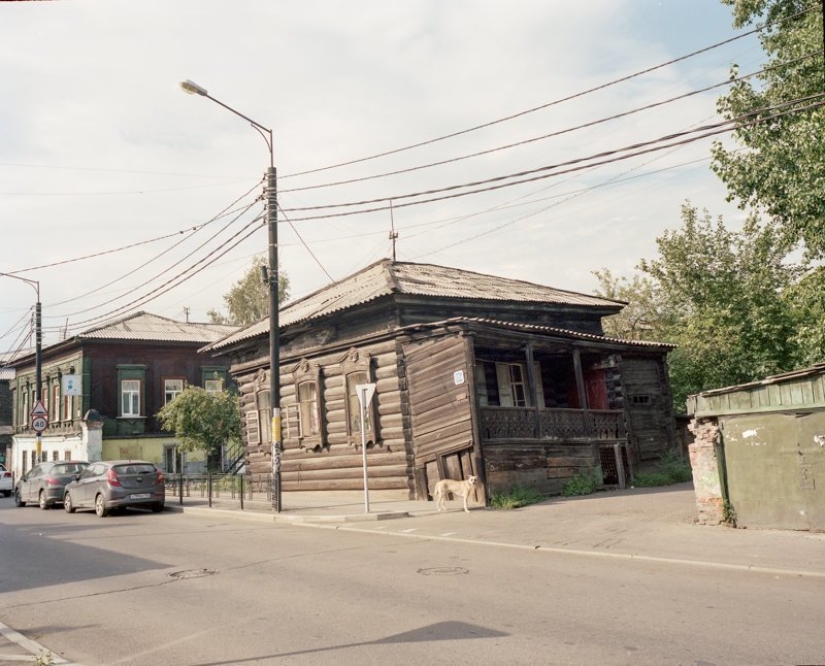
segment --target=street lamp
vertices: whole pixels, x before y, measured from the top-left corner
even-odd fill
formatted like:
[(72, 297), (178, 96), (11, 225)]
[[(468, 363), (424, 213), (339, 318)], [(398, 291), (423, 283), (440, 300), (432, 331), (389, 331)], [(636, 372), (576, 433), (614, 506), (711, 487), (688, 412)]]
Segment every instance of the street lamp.
[(271, 451), (273, 506), (276, 512), (281, 512), (281, 423), (280, 400), (279, 339), (279, 312), (277, 238), (277, 174), (274, 164), (274, 156), (272, 130), (262, 125), (208, 94), (207, 90), (189, 80), (180, 83), (182, 89), (189, 94), (196, 94), (207, 98), (250, 123), (253, 128), (261, 134), (267, 144), (270, 155), (270, 164), (266, 172), (265, 196), (268, 232), (268, 254), (269, 258), (268, 285), (270, 301), (269, 359), (270, 365), (270, 398), (272, 410), (271, 430), (272, 434)]
[[(39, 281), (32, 280), (8, 273), (0, 273), (0, 276), (8, 277), (20, 280), (28, 284), (34, 288), (37, 296), (35, 311), (35, 380), (36, 400), (39, 405), (42, 399), (41, 385), (42, 383), (42, 313), (40, 297)], [(42, 431), (36, 430), (36, 453), (37, 463), (42, 462)]]

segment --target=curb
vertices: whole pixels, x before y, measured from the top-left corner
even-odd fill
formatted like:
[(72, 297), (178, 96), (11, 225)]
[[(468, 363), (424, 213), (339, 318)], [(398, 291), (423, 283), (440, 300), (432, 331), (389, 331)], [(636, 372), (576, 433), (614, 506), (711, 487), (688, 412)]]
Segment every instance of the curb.
[(173, 506), (167, 504), (166, 510), (181, 513), (206, 516), (219, 516), (236, 519), (264, 522), (272, 522), (286, 524), (370, 522), (411, 517), (410, 513), (406, 511), (390, 511), (360, 514), (341, 514), (337, 515), (323, 514), (297, 514), (289, 515), (265, 512), (234, 509), (225, 509), (196, 506)]

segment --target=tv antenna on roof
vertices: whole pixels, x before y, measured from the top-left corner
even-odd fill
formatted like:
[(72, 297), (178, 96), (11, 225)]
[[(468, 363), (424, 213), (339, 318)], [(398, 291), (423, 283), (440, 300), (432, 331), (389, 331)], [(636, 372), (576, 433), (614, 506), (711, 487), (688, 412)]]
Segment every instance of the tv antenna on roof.
[(389, 234), (389, 238), (392, 244), (392, 260), (395, 264), (396, 260), (396, 242), (398, 238), (398, 232), (395, 231), (394, 226), (394, 220), (393, 213), (392, 200), (390, 200), (391, 231)]

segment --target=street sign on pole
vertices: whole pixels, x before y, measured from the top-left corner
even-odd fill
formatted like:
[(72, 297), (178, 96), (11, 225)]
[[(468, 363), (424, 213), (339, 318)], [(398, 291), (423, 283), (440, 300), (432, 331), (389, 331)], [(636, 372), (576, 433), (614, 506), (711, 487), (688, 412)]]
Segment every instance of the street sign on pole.
[[(48, 412), (42, 402), (39, 399), (35, 404), (30, 414), (31, 418), (31, 425), (33, 430), (38, 434), (45, 430), (48, 426)], [(38, 450), (38, 457), (40, 452)]]
[(363, 473), (365, 504), (365, 513), (369, 513), (368, 473), (366, 447), (366, 408), (370, 403), (375, 392), (376, 383), (368, 383), (366, 384), (356, 384), (356, 391), (359, 399), (360, 409), (361, 435), (362, 447)]

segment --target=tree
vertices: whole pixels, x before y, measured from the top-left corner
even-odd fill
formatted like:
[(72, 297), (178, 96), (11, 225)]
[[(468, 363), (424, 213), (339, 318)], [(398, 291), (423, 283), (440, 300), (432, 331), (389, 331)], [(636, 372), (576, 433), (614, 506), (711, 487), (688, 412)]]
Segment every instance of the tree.
[(666, 304), (662, 299), (662, 292), (652, 279), (637, 274), (629, 278), (625, 276), (615, 276), (607, 269), (592, 272), (599, 281), (599, 287), (596, 291), (596, 295), (627, 303), (621, 312), (606, 319), (603, 324), (605, 335), (628, 340), (657, 340), (667, 331), (670, 318)]
[(241, 419), (237, 396), (227, 391), (219, 393), (209, 393), (199, 387), (187, 387), (156, 414), (165, 430), (172, 432), (180, 439), (182, 451), (202, 450), (207, 454), (208, 468), (213, 469), (217, 468), (222, 446), (229, 443), (242, 441)]
[(669, 360), (674, 406), (684, 412), (686, 396), (705, 390), (755, 380), (774, 373), (794, 369), (800, 360), (799, 329), (800, 311), (790, 296), (799, 287), (803, 266), (789, 263), (776, 238), (777, 231), (771, 226), (761, 226), (755, 217), (749, 218), (740, 232), (728, 231), (721, 217), (714, 221), (706, 210), (701, 214), (687, 202), (682, 208), (682, 228), (666, 232), (656, 240), (660, 256), (653, 260), (641, 260), (638, 267), (646, 276), (616, 281), (621, 298), (637, 305), (640, 311), (632, 316), (634, 320), (648, 322), (649, 326), (637, 327), (643, 338), (677, 345)]
[[(726, 150), (719, 141), (714, 145), (712, 168), (727, 186), (729, 200), (737, 200), (741, 208), (765, 211), (783, 233), (780, 239), (787, 247), (802, 245), (810, 257), (825, 257), (825, 148), (825, 115), (821, 99), (805, 99), (822, 93), (825, 77), (823, 73), (823, 28), (821, 6), (808, 0), (721, 0), (734, 8), (734, 27), (743, 27), (761, 21), (768, 22), (759, 39), (768, 57), (767, 68), (754, 80), (736, 82), (718, 102), (719, 112), (728, 119), (739, 118), (756, 111), (755, 118), (764, 118), (772, 113), (760, 110), (795, 101), (792, 112), (769, 121), (740, 126), (734, 133), (738, 147)], [(731, 76), (738, 75), (735, 65)]]
[[(255, 257), (250, 267), (239, 281), (235, 283), (228, 293), (223, 296), (229, 315), (224, 315), (216, 310), (208, 310), (208, 315), (212, 323), (229, 324), (241, 326), (246, 326), (261, 320), (269, 314), (269, 301), (270, 297), (268, 284), (264, 277), (264, 270), (268, 265), (262, 257)], [(289, 277), (282, 271), (279, 275), (279, 303), (286, 301), (289, 295)]]

